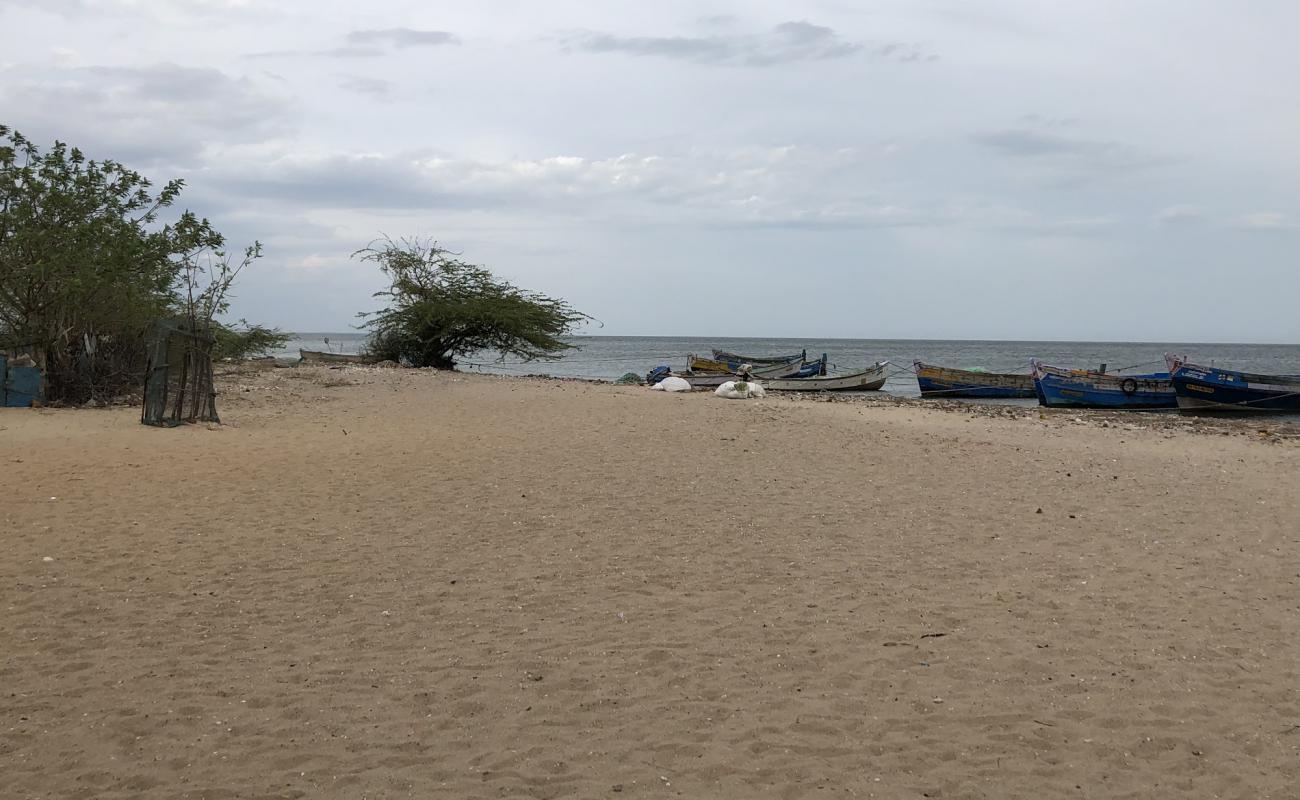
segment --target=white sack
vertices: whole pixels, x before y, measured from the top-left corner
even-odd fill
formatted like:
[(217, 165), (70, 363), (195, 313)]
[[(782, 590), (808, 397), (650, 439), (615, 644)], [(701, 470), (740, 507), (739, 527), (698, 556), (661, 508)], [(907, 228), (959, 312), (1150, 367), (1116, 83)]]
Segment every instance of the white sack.
[(689, 382), (682, 378), (674, 376), (670, 376), (651, 387), (653, 390), (657, 390), (669, 392), (676, 392), (691, 391), (691, 386)]
[(744, 382), (729, 381), (722, 384), (715, 390), (714, 395), (728, 399), (739, 399), (760, 398), (764, 397), (765, 393), (761, 385), (752, 381)]

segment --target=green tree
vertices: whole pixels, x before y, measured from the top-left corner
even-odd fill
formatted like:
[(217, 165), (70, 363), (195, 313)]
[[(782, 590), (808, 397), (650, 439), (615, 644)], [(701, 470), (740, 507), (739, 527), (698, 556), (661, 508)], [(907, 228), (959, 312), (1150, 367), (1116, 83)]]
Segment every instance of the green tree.
[(486, 267), (466, 263), (431, 240), (384, 238), (353, 254), (354, 258), (377, 263), (390, 282), (389, 288), (374, 295), (391, 303), (387, 309), (360, 315), (371, 333), (367, 355), (420, 367), (454, 368), (457, 358), (484, 351), (495, 352), (499, 360), (511, 355), (527, 361), (558, 358), (575, 346), (563, 338), (590, 317), (573, 309), (566, 301), (519, 288), (494, 276)]
[[(29, 352), (45, 370), (48, 398), (78, 402), (88, 397), (118, 394), (140, 386), (146, 359), (145, 338), (155, 320), (178, 314), (215, 313), (224, 308), (224, 294), (240, 265), (232, 268), (223, 251), (224, 239), (207, 221), (186, 210), (164, 224), (159, 216), (176, 201), (185, 184), (173, 179), (155, 193), (149, 179), (113, 160), (88, 160), (80, 150), (57, 141), (45, 153), (12, 128), (0, 125), (0, 350)], [(196, 282), (214, 266), (209, 287), (198, 287)]]
[(250, 323), (241, 319), (236, 325), (217, 323), (213, 326), (215, 345), (213, 352), (213, 358), (218, 360), (227, 359), (238, 361), (267, 355), (280, 348), (294, 336), (280, 330)]

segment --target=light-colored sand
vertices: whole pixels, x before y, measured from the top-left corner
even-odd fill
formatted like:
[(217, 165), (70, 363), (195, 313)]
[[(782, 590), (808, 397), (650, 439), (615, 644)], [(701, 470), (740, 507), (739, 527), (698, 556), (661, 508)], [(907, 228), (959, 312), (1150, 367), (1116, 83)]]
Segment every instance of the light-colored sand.
[(669, 396), (640, 389), (393, 371), (301, 370), (241, 379), (220, 405), (230, 426), (162, 430), (140, 427), (136, 410), (0, 412), (0, 795), (6, 798), (583, 797), (1293, 798), (1300, 795), (1300, 447), (1295, 442), (1078, 424), (1068, 417), (1002, 419), (902, 406)]

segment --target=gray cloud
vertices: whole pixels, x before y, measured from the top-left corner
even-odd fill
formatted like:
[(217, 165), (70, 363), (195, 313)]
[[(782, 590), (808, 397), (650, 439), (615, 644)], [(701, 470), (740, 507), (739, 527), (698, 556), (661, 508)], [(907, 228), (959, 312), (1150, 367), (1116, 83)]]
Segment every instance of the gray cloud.
[(431, 30), (422, 30), (400, 27), (383, 29), (367, 29), (350, 31), (346, 38), (348, 43), (356, 45), (369, 45), (380, 44), (398, 48), (422, 46), (435, 46), (460, 44), (459, 38), (450, 32)]
[(703, 26), (724, 28), (734, 26), (739, 22), (739, 18), (734, 15), (726, 14), (711, 15), (703, 16), (698, 19), (698, 23)]
[(284, 50), (262, 51), (245, 54), (244, 58), (257, 59), (291, 58), (308, 57), (353, 58), (375, 58), (385, 55), (387, 51), (380, 47), (348, 45), (329, 48), (310, 50)]
[(423, 30), (400, 27), (395, 28), (354, 30), (344, 36), (344, 45), (320, 49), (306, 50), (285, 50), (263, 51), (246, 54), (246, 58), (281, 58), (304, 57), (358, 58), (372, 58), (384, 55), (392, 51), (416, 47), (430, 47), (460, 44), (460, 38), (447, 31)]
[(367, 209), (372, 210), (458, 208), (473, 207), (462, 199), (441, 190), (417, 174), (415, 159), (409, 157), (371, 156), (333, 154), (316, 157), (280, 158), (261, 165), (258, 169), (236, 169), (216, 178), (217, 183), (226, 195), (284, 202), (293, 208), (316, 209)]
[(1070, 217), (1058, 219), (1029, 219), (1023, 222), (1006, 224), (994, 228), (1006, 232), (1036, 237), (1099, 237), (1115, 229), (1119, 221), (1114, 216), (1097, 216), (1095, 217)]
[[(446, 5), (437, 19), (338, 0), (0, 0), (0, 39), (0, 119), (45, 144), (58, 137), (96, 157), (115, 157), (157, 179), (185, 177), (184, 204), (211, 217), (234, 241), (267, 240), (269, 256), (239, 292), (237, 313), (259, 321), (342, 330), (371, 291), (346, 253), (378, 232), (432, 234), (534, 286), (575, 298), (631, 333), (700, 331), (716, 320), (716, 304), (683, 305), (670, 288), (697, 279), (707, 289), (745, 279), (756, 304), (781, 305), (792, 293), (767, 276), (832, 286), (832, 310), (792, 308), (773, 329), (808, 335), (863, 332), (852, 298), (865, 295), (926, 296), (936, 312), (919, 321), (902, 303), (873, 310), (871, 334), (936, 335), (936, 318), (956, 335), (1175, 335), (1296, 339), (1286, 304), (1300, 289), (1295, 263), (1300, 234), (1300, 151), (1294, 147), (1294, 91), (1276, 76), (1300, 72), (1300, 52), (1289, 43), (1296, 8), (1274, 2), (1246, 29), (1228, 8), (1167, 0), (1125, 6), (1125, 25), (1085, 4), (890, 4), (818, 3), (809, 23), (739, 3), (708, 7), (686, 0), (639, 4), (631, 16), (579, 2)], [(1112, 305), (1072, 322), (1058, 314), (1052, 299), (1088, 291), (1101, 279), (1124, 282), (1128, 314)], [(1265, 312), (1234, 316), (1215, 307), (1219, 297), (1247, 281), (1271, 287), (1252, 301)], [(1172, 276), (1200, 288), (1174, 316), (1157, 314)], [(1172, 18), (1179, 29), (1153, 46), (1147, 32)], [(231, 60), (253, 49), (274, 61)]]
[(1105, 146), (1101, 143), (1075, 140), (1051, 134), (1047, 134), (1026, 130), (1010, 129), (979, 134), (973, 137), (977, 143), (1011, 156), (1028, 157), (1065, 154), (1094, 153)]
[(945, 216), (894, 205), (874, 205), (852, 202), (809, 207), (762, 209), (753, 214), (739, 218), (733, 222), (723, 221), (717, 227), (808, 230), (814, 231), (853, 230), (935, 226), (951, 224), (951, 220)]
[(579, 31), (561, 37), (561, 47), (567, 52), (582, 52), (598, 54), (619, 53), (636, 56), (654, 56), (706, 64), (751, 66), (760, 67), (792, 62), (837, 59), (852, 55), (863, 49), (861, 44), (844, 40), (831, 28), (800, 21), (783, 22), (764, 35), (719, 35), (699, 37), (676, 36), (670, 37), (625, 37), (610, 33), (593, 31)]
[(404, 210), (526, 210), (534, 214), (645, 221), (653, 213), (674, 221), (715, 226), (814, 227), (884, 227), (919, 224), (922, 216), (880, 198), (863, 197), (858, 182), (842, 176), (862, 159), (853, 151), (780, 147), (692, 153), (674, 156), (626, 154), (602, 159), (559, 156), (546, 158), (486, 161), (421, 154), (394, 156), (335, 154), (323, 156), (286, 156), (251, 171), (227, 175), (227, 194), (285, 201), (302, 207)]
[(1160, 210), (1155, 216), (1155, 220), (1162, 225), (1189, 225), (1199, 223), (1204, 219), (1203, 212), (1198, 207), (1189, 205), (1173, 205)]
[(1037, 113), (1027, 113), (1020, 117), (1021, 121), (1032, 126), (1050, 128), (1061, 128), (1073, 126), (1079, 121), (1073, 117), (1063, 116), (1046, 115)]
[(1074, 166), (1103, 171), (1134, 170), (1169, 163), (1172, 159), (1151, 154), (1118, 142), (1075, 138), (1025, 129), (1006, 129), (976, 134), (971, 137), (974, 142), (1001, 155), (1013, 158), (1038, 161), (1063, 166)]
[(919, 43), (890, 42), (876, 47), (871, 52), (878, 57), (894, 60), (904, 63), (915, 62), (932, 62), (938, 60), (938, 55), (924, 51)]
[(396, 86), (394, 82), (384, 79), (354, 75), (341, 75), (339, 83), (341, 88), (354, 93), (368, 96), (383, 101), (388, 101), (392, 99)]
[[(0, 11), (6, 7), (21, 8), (25, 7), (66, 16), (80, 16), (94, 12), (104, 12), (112, 15), (152, 12), (160, 11), (163, 4), (142, 3), (137, 0), (0, 0)], [(171, 0), (168, 4), (172, 10), (182, 13), (209, 16), (220, 16), (249, 11), (249, 4), (241, 0)]]
[[(22, 69), (0, 70), (0, 107), (26, 109), (21, 118), (24, 133), (37, 140), (58, 138), (131, 164), (150, 165), (165, 161), (184, 161), (195, 158), (208, 145), (263, 140), (290, 131), (296, 103), (277, 86), (260, 77), (235, 77), (213, 68), (196, 68), (164, 63), (141, 67), (95, 66), (46, 70), (38, 74)], [(76, 109), (77, 115), (69, 117), (68, 109)]]

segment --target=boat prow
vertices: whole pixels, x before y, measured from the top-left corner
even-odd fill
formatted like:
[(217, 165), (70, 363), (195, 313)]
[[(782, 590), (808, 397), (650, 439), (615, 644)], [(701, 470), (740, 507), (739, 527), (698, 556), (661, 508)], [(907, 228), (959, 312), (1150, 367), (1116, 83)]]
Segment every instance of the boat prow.
[(1189, 413), (1300, 413), (1300, 376), (1259, 374), (1191, 364), (1185, 358), (1166, 356), (1171, 368), (1171, 379), (1180, 410)]

